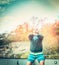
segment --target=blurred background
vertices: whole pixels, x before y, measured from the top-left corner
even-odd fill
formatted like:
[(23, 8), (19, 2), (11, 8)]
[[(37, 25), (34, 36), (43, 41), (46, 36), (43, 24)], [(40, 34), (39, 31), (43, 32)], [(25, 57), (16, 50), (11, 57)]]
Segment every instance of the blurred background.
[(44, 36), (43, 43), (43, 51), (47, 59), (48, 58), (58, 58), (59, 60), (59, 7), (58, 9), (59, 5), (59, 0), (0, 0), (0, 58), (27, 58), (29, 53), (30, 41), (29, 43), (28, 35), (37, 29), (38, 30), (40, 31), (38, 32)]

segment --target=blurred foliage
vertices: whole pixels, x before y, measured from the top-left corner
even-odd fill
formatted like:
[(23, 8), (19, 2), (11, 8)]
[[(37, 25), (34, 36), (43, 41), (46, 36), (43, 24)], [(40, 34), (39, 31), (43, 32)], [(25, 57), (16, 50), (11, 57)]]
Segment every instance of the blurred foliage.
[(59, 54), (53, 54), (55, 55), (50, 54), (52, 55), (46, 55), (45, 58), (48, 59), (59, 59)]
[(24, 52), (26, 53), (22, 54), (20, 58), (27, 58), (29, 53), (30, 52)]
[(0, 35), (0, 45), (5, 45), (10, 43), (12, 41), (8, 40), (7, 36), (9, 35), (5, 33), (1, 34)]
[(26, 53), (20, 53), (15, 55), (14, 58), (27, 58), (29, 54), (29, 52), (24, 52)]

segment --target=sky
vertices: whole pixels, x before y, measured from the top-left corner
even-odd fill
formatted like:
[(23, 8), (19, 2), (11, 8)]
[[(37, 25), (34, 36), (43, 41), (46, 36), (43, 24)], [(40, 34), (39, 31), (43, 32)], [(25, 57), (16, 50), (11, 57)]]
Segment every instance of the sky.
[[(16, 27), (20, 24), (24, 24), (22, 23), (27, 22), (31, 25), (32, 23), (30, 22), (34, 20), (33, 17), (38, 19), (35, 19), (35, 23), (39, 22), (37, 20), (41, 19), (40, 20), (42, 19), (44, 22), (45, 23), (54, 23), (56, 19), (59, 20), (59, 7), (58, 9), (59, 4), (59, 0), (15, 0), (17, 1), (13, 3), (7, 7), (6, 8), (5, 12), (1, 13), (4, 15), (0, 16), (0, 31), (1, 29), (0, 33), (6, 32), (10, 32), (12, 30), (16, 29)], [(42, 24), (44, 23), (40, 23), (41, 28), (42, 26)]]

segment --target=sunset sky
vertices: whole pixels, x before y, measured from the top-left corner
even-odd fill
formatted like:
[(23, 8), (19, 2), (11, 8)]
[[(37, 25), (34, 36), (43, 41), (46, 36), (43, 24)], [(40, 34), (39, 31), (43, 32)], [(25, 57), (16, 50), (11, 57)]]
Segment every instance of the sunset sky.
[[(36, 21), (40, 19), (41, 19), (45, 22), (43, 23), (53, 23), (56, 21), (54, 20), (59, 20), (59, 7), (58, 9), (59, 4), (59, 0), (13, 0), (16, 1), (6, 7), (7, 6), (3, 5), (7, 8), (6, 9), (1, 15), (3, 16), (0, 16), (0, 31), (1, 29), (0, 33), (5, 32), (9, 32), (17, 27), (17, 25), (22, 24), (25, 22), (27, 22), (31, 24), (30, 22), (33, 20), (32, 17), (36, 17), (38, 18), (34, 20), (36, 20), (35, 22), (38, 22)], [(39, 24), (42, 26), (42, 23)], [(1, 6), (0, 4), (0, 8), (1, 10)]]

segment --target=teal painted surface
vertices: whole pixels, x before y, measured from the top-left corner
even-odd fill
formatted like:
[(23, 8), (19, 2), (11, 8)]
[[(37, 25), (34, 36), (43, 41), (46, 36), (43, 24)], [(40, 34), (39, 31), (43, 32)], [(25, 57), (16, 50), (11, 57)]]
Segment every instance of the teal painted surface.
[[(0, 65), (26, 65), (27, 61), (27, 59), (0, 59)], [(59, 65), (59, 59), (46, 59), (45, 61), (45, 65)], [(37, 61), (34, 61), (36, 62), (32, 65), (39, 65)]]

